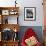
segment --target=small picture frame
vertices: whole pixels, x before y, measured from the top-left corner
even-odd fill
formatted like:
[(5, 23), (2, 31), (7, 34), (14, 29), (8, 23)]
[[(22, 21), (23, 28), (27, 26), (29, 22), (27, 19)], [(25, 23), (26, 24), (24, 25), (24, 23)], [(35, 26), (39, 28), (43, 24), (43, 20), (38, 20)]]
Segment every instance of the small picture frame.
[(27, 21), (35, 21), (36, 19), (36, 7), (24, 7), (24, 20)]
[(9, 15), (9, 10), (2, 10), (2, 15)]

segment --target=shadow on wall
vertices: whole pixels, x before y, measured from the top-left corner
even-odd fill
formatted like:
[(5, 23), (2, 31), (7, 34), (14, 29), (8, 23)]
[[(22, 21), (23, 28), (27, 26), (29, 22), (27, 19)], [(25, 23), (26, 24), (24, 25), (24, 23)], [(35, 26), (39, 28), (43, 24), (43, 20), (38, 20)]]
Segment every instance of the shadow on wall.
[(20, 41), (21, 41), (25, 32), (28, 28), (32, 28), (34, 31), (35, 32), (36, 32), (38, 38), (41, 43), (43, 43), (43, 36), (41, 35), (43, 35), (42, 31), (43, 33), (42, 26), (21, 26), (20, 29), (19, 33), (19, 37)]

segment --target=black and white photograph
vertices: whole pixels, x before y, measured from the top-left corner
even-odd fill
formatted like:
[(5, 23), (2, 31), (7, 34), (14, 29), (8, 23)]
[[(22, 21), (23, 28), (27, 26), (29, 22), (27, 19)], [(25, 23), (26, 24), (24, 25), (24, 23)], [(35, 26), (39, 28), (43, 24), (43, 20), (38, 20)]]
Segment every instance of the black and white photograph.
[(36, 19), (36, 8), (34, 7), (24, 7), (24, 20), (29, 20), (27, 21), (31, 20), (32, 20), (32, 21)]

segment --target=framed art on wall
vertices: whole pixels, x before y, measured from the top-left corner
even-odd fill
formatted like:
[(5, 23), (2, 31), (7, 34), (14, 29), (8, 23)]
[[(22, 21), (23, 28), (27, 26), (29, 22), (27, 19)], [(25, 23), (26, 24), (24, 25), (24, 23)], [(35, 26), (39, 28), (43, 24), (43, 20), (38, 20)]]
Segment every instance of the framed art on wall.
[(2, 10), (2, 15), (9, 15), (9, 10)]
[(24, 20), (29, 21), (35, 21), (36, 19), (36, 8), (34, 7), (24, 7)]

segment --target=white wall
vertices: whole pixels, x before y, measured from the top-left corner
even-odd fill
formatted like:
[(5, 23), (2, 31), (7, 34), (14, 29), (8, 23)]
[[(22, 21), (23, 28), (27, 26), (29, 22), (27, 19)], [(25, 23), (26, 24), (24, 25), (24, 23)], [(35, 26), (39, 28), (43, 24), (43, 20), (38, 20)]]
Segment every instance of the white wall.
[[(20, 8), (19, 13), (20, 17), (19, 15), (19, 22), (20, 26), (43, 26), (43, 11), (42, 0), (17, 0), (17, 2)], [(36, 7), (36, 21), (24, 21), (24, 7)], [(0, 6), (3, 6), (1, 7), (6, 6), (6, 7), (9, 6), (15, 6), (15, 5), (14, 1), (16, 0), (0, 0)]]
[[(42, 0), (32, 0), (34, 1), (30, 0), (20, 0), (22, 1), (18, 1), (20, 2), (22, 7), (20, 13), (19, 23), (20, 22), (19, 24), (23, 26), (43, 26), (43, 11)], [(36, 21), (24, 21), (24, 7), (36, 7)]]

